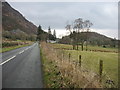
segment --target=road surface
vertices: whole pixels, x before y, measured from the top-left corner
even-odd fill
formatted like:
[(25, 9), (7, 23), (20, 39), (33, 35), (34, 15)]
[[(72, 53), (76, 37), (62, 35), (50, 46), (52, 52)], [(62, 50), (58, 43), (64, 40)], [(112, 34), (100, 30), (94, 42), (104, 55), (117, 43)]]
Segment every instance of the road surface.
[(2, 67), (2, 88), (41, 88), (43, 87), (42, 78), (41, 62), (40, 59), (40, 51), (39, 47), (37, 43), (34, 44), (30, 46), (24, 47), (17, 49), (7, 52), (3, 53), (2, 56), (2, 63), (0, 64)]

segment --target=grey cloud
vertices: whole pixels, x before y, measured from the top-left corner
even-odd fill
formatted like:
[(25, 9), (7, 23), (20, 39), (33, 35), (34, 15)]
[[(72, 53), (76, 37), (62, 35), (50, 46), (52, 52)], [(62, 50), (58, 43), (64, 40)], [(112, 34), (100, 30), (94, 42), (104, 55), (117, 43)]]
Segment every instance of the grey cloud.
[(104, 3), (95, 2), (77, 3), (57, 3), (52, 2), (50, 3), (40, 3), (42, 2), (34, 3), (28, 3), (30, 2), (24, 3), (26, 2), (22, 3), (12, 2), (10, 4), (16, 9), (20, 11), (27, 19), (31, 21), (35, 24), (37, 25), (41, 24), (45, 29), (48, 28), (49, 25), (54, 28), (61, 29), (63, 29), (65, 25), (68, 20), (71, 22), (75, 19), (80, 17), (84, 19), (84, 20), (88, 19), (92, 21), (94, 25), (92, 28), (101, 29), (117, 29), (117, 12), (116, 7), (117, 9), (117, 3), (108, 3), (102, 2)]

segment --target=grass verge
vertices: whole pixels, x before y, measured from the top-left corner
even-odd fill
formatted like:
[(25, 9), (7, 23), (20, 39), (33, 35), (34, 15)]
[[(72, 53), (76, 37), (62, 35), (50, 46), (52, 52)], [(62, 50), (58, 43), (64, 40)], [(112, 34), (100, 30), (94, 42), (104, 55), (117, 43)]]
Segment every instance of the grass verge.
[(66, 78), (62, 76), (58, 66), (57, 65), (54, 61), (49, 58), (49, 60), (43, 52), (42, 48), (41, 47), (40, 52), (41, 58), (43, 66), (42, 68), (43, 70), (43, 78), (44, 82), (43, 80), (44, 86), (46, 88), (61, 88), (68, 87), (67, 82), (68, 84), (67, 78)]
[(22, 45), (9, 47), (2, 48), (0, 51), (0, 53), (3, 52), (1, 53), (13, 50), (19, 48), (31, 45), (32, 44), (25, 44), (27, 45)]
[(41, 55), (43, 64), (44, 80), (44, 84), (46, 88), (100, 88), (102, 87), (100, 83), (98, 81), (98, 76), (97, 76), (92, 72), (90, 72), (80, 69), (80, 67), (73, 62), (68, 60), (68, 58), (64, 57), (63, 56), (61, 51), (60, 50), (56, 50), (52, 47), (53, 46), (47, 43), (41, 43)]

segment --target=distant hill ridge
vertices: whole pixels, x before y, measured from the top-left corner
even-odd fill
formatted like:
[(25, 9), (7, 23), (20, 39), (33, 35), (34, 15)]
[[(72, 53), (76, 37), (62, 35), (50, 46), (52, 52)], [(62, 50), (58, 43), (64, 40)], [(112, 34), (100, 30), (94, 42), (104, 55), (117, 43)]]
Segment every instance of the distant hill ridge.
[[(87, 40), (89, 44), (94, 45), (98, 45), (99, 46), (104, 45), (108, 45), (112, 47), (117, 47), (118, 45), (118, 40), (114, 39), (111, 38), (101, 34), (94, 32), (81, 32), (79, 35), (79, 42), (84, 41), (86, 41)], [(66, 44), (70, 44), (71, 42), (71, 38), (70, 40), (71, 35), (69, 35), (64, 37), (59, 41), (62, 43)], [(76, 35), (74, 34), (73, 34), (74, 36)]]

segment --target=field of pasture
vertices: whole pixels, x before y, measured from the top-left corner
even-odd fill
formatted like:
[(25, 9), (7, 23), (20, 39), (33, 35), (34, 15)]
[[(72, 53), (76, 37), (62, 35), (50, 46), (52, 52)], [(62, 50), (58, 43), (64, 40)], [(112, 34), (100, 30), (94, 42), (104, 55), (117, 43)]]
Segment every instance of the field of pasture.
[(65, 56), (63, 57), (69, 58), (69, 54), (70, 56), (70, 60), (76, 63), (80, 62), (79, 61), (79, 55), (81, 55), (81, 67), (85, 69), (85, 70), (89, 72), (90, 71), (95, 73), (99, 75), (99, 67), (100, 67), (99, 63), (101, 59), (103, 62), (102, 80), (103, 85), (105, 85), (105, 87), (117, 87), (118, 83), (117, 84), (118, 80), (118, 49), (116, 48), (106, 48), (95, 46), (90, 46), (89, 44), (88, 49), (88, 51), (85, 50), (85, 47), (83, 52), (82, 50), (81, 52), (81, 48), (79, 45), (79, 50), (72, 50), (72, 45), (60, 44), (51, 44), (55, 49), (62, 50), (61, 53)]

